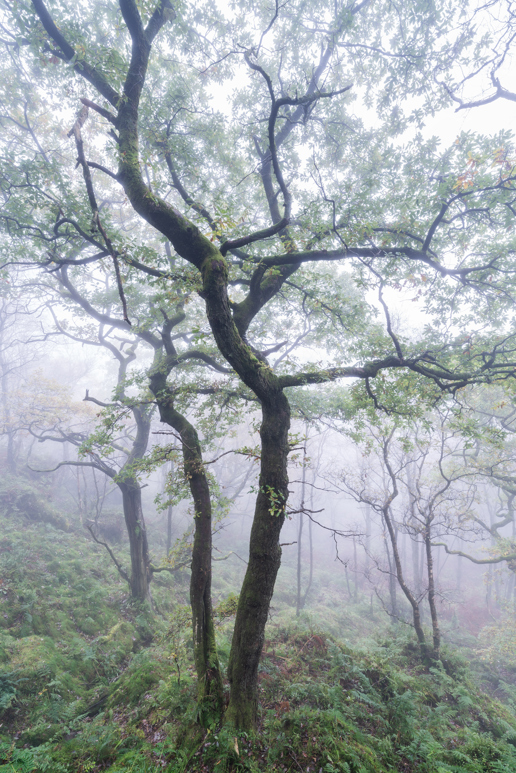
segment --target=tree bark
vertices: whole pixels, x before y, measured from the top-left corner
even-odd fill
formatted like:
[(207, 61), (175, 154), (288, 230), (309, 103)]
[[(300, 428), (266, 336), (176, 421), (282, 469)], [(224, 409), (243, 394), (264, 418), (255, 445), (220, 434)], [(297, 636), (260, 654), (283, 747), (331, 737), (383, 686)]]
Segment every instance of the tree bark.
[(167, 544), (166, 551), (168, 556), (171, 550), (172, 542), (172, 524), (173, 506), (170, 504), (167, 508)]
[(228, 668), (228, 674), (231, 690), (226, 720), (238, 729), (249, 730), (256, 725), (258, 705), (258, 667), (263, 645), (265, 629), (275, 582), (281, 559), (279, 538), (285, 517), (285, 509), (288, 493), (287, 461), (289, 448), (288, 443), (288, 432), (290, 425), (290, 409), (287, 398), (279, 390), (270, 400), (262, 404), (263, 417), (260, 431), (262, 444), (261, 466), (258, 493), (250, 539), (249, 563), (240, 595)]
[(122, 493), (124, 517), (130, 544), (131, 570), (129, 581), (132, 597), (141, 601), (151, 601), (150, 592), (150, 583), (152, 578), (146, 529), (142, 507), (141, 488), (137, 480), (132, 473), (132, 469), (135, 462), (142, 459), (146, 452), (149, 438), (151, 417), (145, 409), (133, 405), (132, 412), (136, 422), (137, 431), (131, 450), (124, 465), (117, 476), (117, 483)]
[(197, 673), (197, 717), (200, 724), (206, 728), (220, 719), (223, 707), (223, 685), (216, 645), (211, 595), (212, 565), (212, 510), (209, 484), (203, 462), (201, 448), (196, 430), (188, 420), (175, 409), (172, 390), (167, 386), (166, 379), (170, 369), (157, 353), (157, 364), (149, 375), (150, 388), (156, 398), (161, 420), (173, 428), (181, 436), (184, 468), (194, 503), (194, 540), (192, 550), (190, 589), (190, 598), (192, 617), (194, 660)]
[(137, 480), (133, 478), (126, 478), (118, 484), (122, 493), (124, 518), (129, 539), (130, 549), (131, 571), (129, 580), (132, 597), (141, 601), (150, 600), (150, 584), (152, 577), (150, 570), (150, 563), (147, 536), (143, 513), (141, 497), (141, 489)]
[[(310, 590), (312, 585), (313, 577), (313, 530), (312, 521), (309, 517), (308, 522), (309, 546), (309, 577), (308, 581), (303, 598), (303, 606), (305, 605)], [(313, 512), (313, 487), (310, 494), (310, 508)]]
[(305, 442), (303, 457), (302, 479), (301, 492), (301, 503), (299, 517), (297, 553), (297, 583), (296, 606), (296, 616), (298, 617), (304, 604), (301, 587), (302, 577), (302, 540), (304, 521), (305, 495), (306, 481), (306, 439)]
[(296, 605), (296, 617), (299, 617), (300, 612), (302, 605), (301, 580), (302, 580), (301, 574), (302, 562), (302, 543), (303, 523), (304, 517), (302, 511), (299, 515), (298, 535), (297, 546), (297, 582)]
[[(395, 569), (390, 553), (389, 546), (389, 541), (385, 538), (385, 544), (389, 573), (388, 577), (390, 601), (391, 603), (391, 613), (395, 620), (398, 616), (396, 591), (397, 579)], [(395, 530), (396, 539), (397, 537), (397, 530)]]
[(356, 538), (353, 536), (353, 542), (354, 564), (354, 603), (356, 604), (358, 601), (358, 563), (356, 542)]
[(371, 535), (372, 531), (371, 522), (371, 509), (369, 505), (366, 505), (365, 518), (366, 535), (365, 536), (365, 551), (366, 555), (365, 560), (365, 572), (367, 577), (370, 568), (371, 558)]
[(413, 623), (421, 650), (426, 656), (426, 644), (425, 635), (422, 627), (419, 603), (410, 590), (405, 581), (400, 557), (397, 545), (396, 535), (393, 524), (390, 517), (389, 507), (385, 507), (383, 510), (384, 519), (389, 533), (398, 582), (401, 588), (412, 608), (413, 616)]
[(433, 559), (431, 541), (431, 523), (427, 523), (424, 534), (424, 539), (426, 551), (426, 556), (428, 583), (428, 598), (432, 623), (433, 641), (433, 657), (439, 660), (440, 652), (440, 631), (437, 610), (435, 600), (435, 582), (433, 564)]

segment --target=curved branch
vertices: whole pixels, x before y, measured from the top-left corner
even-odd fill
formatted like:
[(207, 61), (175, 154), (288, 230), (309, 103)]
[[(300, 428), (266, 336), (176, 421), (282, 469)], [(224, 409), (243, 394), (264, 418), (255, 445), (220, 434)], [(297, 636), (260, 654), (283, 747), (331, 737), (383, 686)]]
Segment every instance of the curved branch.
[(27, 464), (28, 469), (37, 473), (45, 473), (54, 472), (64, 466), (87, 467), (92, 467), (104, 473), (113, 479), (117, 475), (111, 468), (105, 467), (99, 463), (91, 462), (84, 462), (64, 461), (59, 463), (53, 468), (41, 470), (42, 469), (36, 469)]
[(500, 563), (504, 561), (508, 562), (512, 561), (516, 561), (516, 553), (505, 556), (493, 557), (485, 559), (480, 559), (460, 551), (451, 550), (446, 543), (440, 542), (431, 542), (432, 546), (440, 546), (445, 548), (445, 552), (450, 555), (456, 555), (465, 558), (474, 563), (483, 565)]
[(86, 526), (90, 532), (93, 539), (96, 543), (106, 548), (118, 571), (122, 578), (130, 585), (130, 580), (128, 575), (119, 563), (116, 558), (113, 552), (107, 543), (103, 542), (96, 537), (90, 524), (86, 524)]
[(182, 569), (191, 565), (192, 561), (191, 558), (186, 561), (182, 562), (178, 564), (173, 567), (165, 567), (167, 566), (159, 567), (155, 567), (152, 565), (148, 566), (152, 574), (166, 571), (172, 574)]
[(288, 375), (278, 376), (278, 382), (281, 388), (314, 384), (325, 383), (342, 378), (358, 378), (365, 379), (375, 377), (379, 371), (385, 368), (397, 368), (406, 366), (407, 362), (397, 357), (389, 356), (381, 360), (373, 361), (362, 366), (336, 367), (318, 371), (311, 371)]
[(190, 359), (196, 359), (202, 361), (211, 368), (221, 373), (229, 374), (234, 372), (232, 368), (227, 368), (221, 365), (213, 358), (209, 355), (201, 351), (196, 350), (192, 350), (179, 355), (177, 358), (177, 362), (186, 361)]
[(103, 74), (93, 67), (83, 59), (79, 58), (76, 51), (60, 31), (54, 22), (43, 1), (44, 0), (32, 0), (35, 11), (47, 33), (61, 51), (64, 59), (69, 63), (73, 62), (73, 68), (77, 72), (95, 87), (114, 107), (118, 107), (120, 96), (116, 90), (112, 88)]

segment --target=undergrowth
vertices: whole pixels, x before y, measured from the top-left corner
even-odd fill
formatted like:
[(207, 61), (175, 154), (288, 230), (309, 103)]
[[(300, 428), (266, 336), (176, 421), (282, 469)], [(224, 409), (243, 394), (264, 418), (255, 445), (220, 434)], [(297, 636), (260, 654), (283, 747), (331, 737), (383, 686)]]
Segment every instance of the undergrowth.
[[(195, 726), (195, 675), (193, 667), (186, 578), (171, 579), (154, 587), (157, 613), (129, 602), (127, 590), (102, 550), (79, 533), (67, 533), (46, 522), (27, 521), (22, 514), (13, 512), (0, 521), (0, 773), (155, 773), (162, 770), (171, 773), (383, 773), (388, 771), (434, 773), (514, 773), (516, 769), (516, 729), (514, 688), (507, 682), (504, 705), (479, 688), (468, 663), (455, 651), (446, 651), (433, 669), (423, 663), (409, 631), (395, 629), (374, 619), (374, 611), (367, 606), (343, 604), (340, 610), (327, 586), (319, 600), (296, 620), (281, 599), (275, 601), (260, 668), (260, 722), (256, 734), (247, 735), (222, 726), (203, 733)], [(219, 653), (223, 668), (227, 664), (236, 596), (226, 594), (216, 607)], [(348, 630), (374, 630), (376, 638), (359, 636), (345, 642), (338, 634)]]

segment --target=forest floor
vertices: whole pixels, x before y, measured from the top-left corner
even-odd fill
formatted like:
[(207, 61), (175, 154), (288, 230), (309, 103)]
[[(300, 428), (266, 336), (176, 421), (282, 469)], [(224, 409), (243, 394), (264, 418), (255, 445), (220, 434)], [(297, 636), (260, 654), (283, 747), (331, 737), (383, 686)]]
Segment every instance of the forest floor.
[[(227, 773), (231, 772), (378, 773), (390, 771), (436, 773), (516, 773), (516, 671), (505, 663), (490, 665), (447, 644), (440, 662), (433, 667), (423, 664), (409, 627), (395, 627), (369, 604), (338, 600), (330, 587), (321, 588), (315, 605), (296, 618), (285, 598), (276, 600), (260, 668), (260, 725), (253, 737), (217, 727), (201, 735), (195, 724), (195, 681), (191, 655), (187, 574), (159, 577), (152, 587), (157, 613), (130, 603), (125, 587), (104, 550), (78, 531), (64, 532), (61, 524), (30, 519), (18, 508), (0, 517), (0, 773), (152, 773)], [(235, 597), (229, 593), (231, 576), (227, 573), (216, 609), (220, 660), (225, 669), (229, 652)]]

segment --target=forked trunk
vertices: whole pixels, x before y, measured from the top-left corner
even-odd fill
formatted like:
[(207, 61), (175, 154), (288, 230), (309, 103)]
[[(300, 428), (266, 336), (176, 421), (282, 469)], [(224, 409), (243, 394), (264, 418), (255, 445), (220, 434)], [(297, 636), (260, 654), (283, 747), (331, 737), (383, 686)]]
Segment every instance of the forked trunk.
[(414, 627), (422, 653), (426, 656), (427, 652), (426, 640), (421, 621), (420, 608), (417, 599), (408, 586), (405, 580), (401, 561), (397, 543), (397, 537), (390, 515), (389, 507), (387, 505), (383, 510), (384, 518), (390, 538), (397, 579), (402, 590), (412, 608)]

